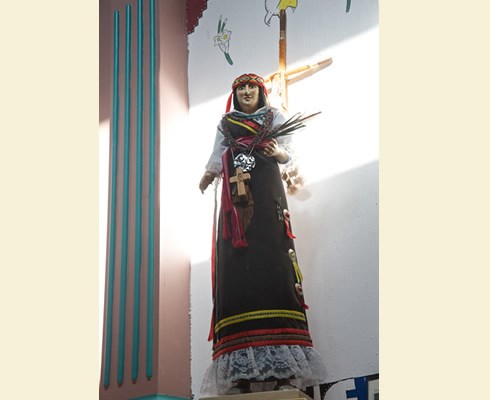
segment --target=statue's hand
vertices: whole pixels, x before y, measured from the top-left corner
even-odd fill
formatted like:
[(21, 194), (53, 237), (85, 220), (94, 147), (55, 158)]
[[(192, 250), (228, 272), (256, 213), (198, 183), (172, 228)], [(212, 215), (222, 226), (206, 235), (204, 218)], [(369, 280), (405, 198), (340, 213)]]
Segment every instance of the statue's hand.
[(206, 189), (214, 180), (216, 176), (216, 174), (210, 171), (206, 171), (201, 179), (199, 184), (199, 188), (203, 194)]

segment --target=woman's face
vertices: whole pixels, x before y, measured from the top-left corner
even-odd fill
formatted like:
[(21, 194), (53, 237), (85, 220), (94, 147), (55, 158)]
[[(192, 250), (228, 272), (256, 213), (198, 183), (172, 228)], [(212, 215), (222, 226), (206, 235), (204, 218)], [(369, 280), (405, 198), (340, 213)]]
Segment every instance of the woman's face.
[(246, 113), (252, 113), (256, 111), (258, 107), (259, 99), (259, 86), (252, 84), (247, 84), (237, 88), (237, 99), (239, 104), (242, 111)]

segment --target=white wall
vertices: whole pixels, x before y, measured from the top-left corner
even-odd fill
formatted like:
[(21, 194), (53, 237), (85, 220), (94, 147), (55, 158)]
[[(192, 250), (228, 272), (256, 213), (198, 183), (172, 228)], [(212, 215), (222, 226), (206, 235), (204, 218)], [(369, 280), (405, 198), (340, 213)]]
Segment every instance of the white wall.
[[(331, 66), (289, 88), (290, 111), (322, 111), (321, 116), (295, 137), (301, 168), (307, 182), (302, 192), (288, 199), (291, 213), (299, 262), (305, 277), (304, 284), (310, 327), (315, 345), (322, 355), (328, 371), (327, 382), (378, 373), (378, 45), (378, 6), (376, 0), (352, 0), (351, 11), (345, 14), (345, 0), (299, 0), (295, 12), (287, 11), (287, 54), (288, 68), (313, 63), (328, 57), (334, 58)], [(193, 393), (198, 394), (202, 377), (211, 360), (211, 345), (207, 340), (211, 310), (210, 263), (211, 228), (214, 196), (210, 189), (202, 196), (197, 187), (212, 146), (216, 124), (224, 110), (232, 80), (241, 73), (250, 72), (267, 75), (275, 71), (278, 65), (279, 20), (274, 16), (269, 27), (264, 24), (265, 9), (263, 0), (242, 2), (226, 0), (210, 0), (194, 32), (189, 37), (189, 81), (190, 115), (189, 147), (187, 157), (196, 190), (191, 200), (195, 204), (192, 249), (191, 284), (191, 342)], [(213, 41), (220, 15), (228, 20), (226, 28), (232, 32), (229, 52), (234, 64), (230, 65)]]

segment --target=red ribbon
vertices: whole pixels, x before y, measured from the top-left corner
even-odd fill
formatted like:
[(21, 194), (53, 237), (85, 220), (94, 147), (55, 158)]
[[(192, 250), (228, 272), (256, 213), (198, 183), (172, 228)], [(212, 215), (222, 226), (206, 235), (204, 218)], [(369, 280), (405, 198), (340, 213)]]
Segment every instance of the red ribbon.
[(288, 210), (284, 210), (283, 212), (284, 218), (284, 224), (285, 222), (287, 236), (291, 239), (295, 239), (297, 237), (292, 233), (291, 229), (289, 221), (290, 221), (290, 215)]
[(305, 303), (304, 298), (303, 290), (301, 285), (298, 283), (295, 284), (295, 289), (296, 295), (302, 307), (306, 310), (310, 309), (309, 308), (309, 306)]

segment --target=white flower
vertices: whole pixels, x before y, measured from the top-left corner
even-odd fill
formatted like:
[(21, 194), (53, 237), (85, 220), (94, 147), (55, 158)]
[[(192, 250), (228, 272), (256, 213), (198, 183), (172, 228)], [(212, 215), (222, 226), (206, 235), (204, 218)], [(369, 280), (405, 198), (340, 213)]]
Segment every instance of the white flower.
[(214, 47), (219, 46), (219, 47), (224, 53), (228, 53), (229, 47), (229, 42), (231, 38), (231, 31), (225, 30), (222, 31), (222, 32), (215, 36), (214, 37)]

